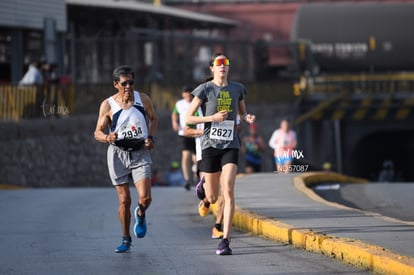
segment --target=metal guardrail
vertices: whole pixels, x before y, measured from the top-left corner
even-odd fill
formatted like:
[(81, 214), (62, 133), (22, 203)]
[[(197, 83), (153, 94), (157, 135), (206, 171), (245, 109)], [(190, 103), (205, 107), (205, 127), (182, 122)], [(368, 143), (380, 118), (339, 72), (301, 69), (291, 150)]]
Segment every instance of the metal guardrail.
[(406, 92), (414, 92), (414, 73), (403, 72), (405, 73), (375, 74), (353, 74), (331, 75), (325, 75), (310, 77), (312, 76), (302, 76), (299, 82), (295, 83), (293, 92), (295, 95), (308, 94), (320, 94), (338, 92), (346, 92), (355, 94), (364, 93), (383, 93)]
[(0, 120), (7, 121), (18, 121), (23, 118), (28, 118), (56, 116), (68, 116), (73, 110), (73, 85), (51, 85), (41, 86), (31, 85), (27, 86), (11, 85), (0, 85)]
[(401, 121), (414, 119), (414, 73), (393, 73), (395, 74), (347, 75), (330, 75), (302, 78), (300, 83), (294, 84), (294, 94), (300, 97), (302, 108), (298, 117), (295, 121), (295, 126), (310, 119), (315, 120), (327, 119), (338, 120), (343, 120), (345, 119), (357, 121), (368, 120), (376, 121), (385, 120)]
[(34, 106), (36, 100), (37, 86), (26, 86), (22, 87), (10, 85), (2, 85), (0, 88), (0, 120), (12, 120), (17, 121), (24, 116), (27, 111), (26, 106)]

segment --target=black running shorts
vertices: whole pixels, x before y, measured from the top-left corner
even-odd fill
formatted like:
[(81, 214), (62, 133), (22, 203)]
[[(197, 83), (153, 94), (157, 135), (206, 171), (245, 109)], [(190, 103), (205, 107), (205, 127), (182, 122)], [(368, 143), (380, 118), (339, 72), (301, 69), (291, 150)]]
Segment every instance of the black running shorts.
[(209, 173), (213, 173), (222, 171), (222, 167), (226, 164), (231, 163), (238, 164), (239, 156), (239, 149), (234, 148), (222, 149), (217, 149), (211, 147), (206, 149), (202, 150), (202, 158), (200, 162), (200, 171)]
[(190, 151), (195, 154), (196, 150), (195, 152), (196, 145), (195, 147), (195, 138), (191, 137), (183, 137), (183, 136), (181, 137), (182, 141), (182, 150)]

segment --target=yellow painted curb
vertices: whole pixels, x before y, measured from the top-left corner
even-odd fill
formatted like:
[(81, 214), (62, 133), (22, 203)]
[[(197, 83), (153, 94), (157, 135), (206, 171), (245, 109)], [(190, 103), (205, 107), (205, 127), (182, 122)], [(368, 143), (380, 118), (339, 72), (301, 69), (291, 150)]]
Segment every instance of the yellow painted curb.
[[(236, 206), (233, 222), (234, 226), (241, 230), (276, 241), (290, 244), (298, 248), (306, 249), (307, 251), (319, 253), (363, 269), (367, 269), (378, 274), (387, 274), (410, 275), (414, 274), (414, 258), (406, 256), (402, 256), (392, 252), (384, 248), (364, 243), (358, 240), (337, 237), (315, 232), (311, 230), (300, 229), (296, 229), (292, 226), (273, 219), (257, 215), (239, 208), (240, 207)], [(340, 182), (367, 182), (366, 180), (349, 177), (334, 173), (306, 173), (294, 178), (294, 182), (303, 181), (303, 185), (319, 182), (325, 182), (329, 181)], [(211, 208), (216, 215), (217, 206), (213, 204)]]
[(314, 184), (326, 182), (363, 183), (368, 183), (368, 180), (350, 177), (335, 173), (327, 172), (328, 173), (316, 172), (305, 173), (294, 177), (293, 181), (295, 188), (307, 195), (311, 199), (334, 207), (351, 210), (355, 209), (334, 202), (328, 201), (324, 199), (315, 193), (312, 189), (308, 187)]
[(28, 188), (23, 186), (18, 185), (6, 184), (0, 184), (0, 190), (8, 190), (23, 189)]
[(295, 178), (299, 178), (303, 180), (304, 180), (305, 184), (309, 185), (314, 183), (329, 182), (336, 182), (357, 183), (366, 183), (370, 182), (367, 179), (359, 178), (348, 176), (333, 172), (308, 172), (306, 173), (300, 174), (294, 177)]
[(259, 216), (237, 208), (233, 221), (234, 226), (242, 230), (277, 241), (293, 245), (295, 247), (304, 249), (311, 252), (316, 252), (363, 269), (368, 269), (376, 273), (383, 274), (414, 274), (414, 259), (409, 257), (397, 255), (380, 247), (366, 244), (361, 241), (325, 235), (310, 230), (296, 229), (294, 227), (276, 220)]

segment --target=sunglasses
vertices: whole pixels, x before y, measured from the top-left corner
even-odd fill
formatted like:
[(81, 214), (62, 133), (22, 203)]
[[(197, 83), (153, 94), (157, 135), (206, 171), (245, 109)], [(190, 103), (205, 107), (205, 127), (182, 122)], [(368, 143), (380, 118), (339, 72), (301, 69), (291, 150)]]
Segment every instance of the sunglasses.
[(225, 58), (220, 58), (222, 59), (215, 59), (212, 64), (214, 66), (222, 66), (220, 65), (229, 66), (230, 64), (230, 63), (229, 59)]
[(121, 83), (118, 83), (123, 87), (125, 87), (129, 84), (131, 86), (135, 85), (134, 84), (134, 80), (127, 80)]

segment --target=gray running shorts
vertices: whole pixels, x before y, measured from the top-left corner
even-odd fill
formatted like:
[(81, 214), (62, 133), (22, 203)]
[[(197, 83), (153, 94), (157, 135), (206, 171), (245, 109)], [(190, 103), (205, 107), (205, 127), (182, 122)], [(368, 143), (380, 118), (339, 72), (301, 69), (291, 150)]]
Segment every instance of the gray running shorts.
[(141, 180), (146, 178), (151, 179), (151, 168), (152, 162), (150, 153), (144, 146), (142, 149), (135, 151), (125, 151), (121, 149), (116, 146), (111, 144), (108, 148), (107, 153), (107, 160), (109, 175), (113, 185), (120, 185), (128, 183), (132, 183), (133, 184)]

